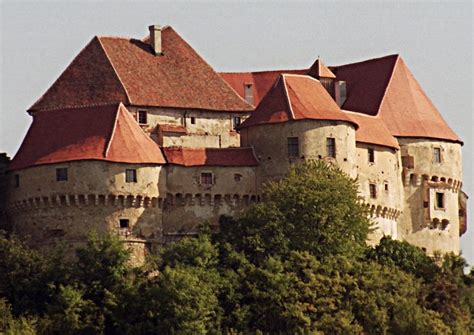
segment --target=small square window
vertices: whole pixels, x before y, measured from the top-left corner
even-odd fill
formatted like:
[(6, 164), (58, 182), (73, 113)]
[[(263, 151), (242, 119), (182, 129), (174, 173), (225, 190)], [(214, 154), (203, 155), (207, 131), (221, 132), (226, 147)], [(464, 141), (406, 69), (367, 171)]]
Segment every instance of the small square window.
[(20, 186), (20, 178), (19, 174), (15, 174), (14, 177), (14, 187), (17, 188)]
[(57, 168), (56, 171), (56, 180), (59, 181), (67, 181), (68, 179), (68, 172), (67, 168)]
[(138, 123), (141, 124), (147, 124), (147, 111), (140, 110), (139, 112), (138, 110)]
[(438, 192), (436, 194), (436, 208), (440, 209), (444, 209), (445, 208), (445, 204), (444, 193)]
[(233, 130), (236, 130), (237, 128), (241, 123), (241, 117), (235, 116), (232, 119), (232, 124)]
[(377, 196), (376, 185), (374, 184), (369, 184), (370, 197), (374, 199), (378, 197)]
[(375, 152), (373, 148), (368, 148), (368, 162), (370, 163), (374, 163), (375, 161)]
[(119, 222), (120, 228), (124, 229), (125, 228), (129, 228), (129, 219), (120, 219)]
[(196, 121), (195, 117), (190, 117), (190, 122), (191, 124), (195, 124), (196, 122)]
[(433, 148), (433, 159), (434, 163), (441, 163), (442, 158), (441, 157), (441, 148)]
[(133, 183), (137, 182), (137, 173), (136, 169), (126, 169), (126, 182), (129, 183)]
[(238, 173), (234, 174), (234, 179), (236, 182), (240, 182), (242, 178), (242, 175), (240, 174), (236, 174)]
[(288, 153), (288, 157), (291, 158), (295, 158), (299, 157), (299, 141), (298, 137), (289, 137), (288, 139), (287, 137)]
[(201, 174), (201, 185), (205, 185), (210, 186), (208, 185), (213, 185), (213, 174), (208, 172), (204, 172), (202, 173)]
[(336, 147), (335, 138), (327, 138), (327, 156), (329, 157), (336, 158)]

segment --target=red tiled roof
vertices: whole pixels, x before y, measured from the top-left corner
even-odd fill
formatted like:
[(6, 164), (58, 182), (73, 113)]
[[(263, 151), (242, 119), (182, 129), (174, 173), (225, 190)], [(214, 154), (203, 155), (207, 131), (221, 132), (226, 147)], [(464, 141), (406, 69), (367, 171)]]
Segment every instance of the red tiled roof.
[(382, 119), (389, 129), (393, 136), (404, 137), (413, 137), (441, 139), (462, 143), (462, 141), (448, 125), (432, 102), (427, 96), (408, 68), (403, 60), (399, 57), (396, 63), (389, 83), (379, 109), (378, 116)]
[(222, 77), (241, 97), (245, 97), (244, 89), (244, 85), (252, 85), (254, 104), (256, 106), (258, 105), (265, 95), (270, 89), (280, 74), (299, 74), (303, 75), (306, 74), (307, 70), (278, 70), (276, 71), (249, 72), (237, 73), (219, 73)]
[(399, 149), (398, 141), (393, 137), (383, 121), (378, 117), (371, 116), (359, 113), (351, 112), (347, 112), (351, 119), (352, 119), (358, 123), (359, 127), (356, 131), (356, 141), (370, 144), (374, 144)]
[(158, 145), (145, 134), (131, 115), (122, 104), (54, 110), (43, 113), (34, 114), (33, 122), (20, 148), (9, 167), (10, 170), (16, 170), (38, 165), (81, 160), (100, 160), (123, 163), (137, 163), (164, 164), (165, 160)]
[(135, 105), (200, 109), (222, 111), (240, 112), (253, 110), (252, 106), (246, 103), (170, 26), (162, 29), (162, 41), (163, 55), (155, 56), (148, 42), (134, 39), (107, 37), (95, 37), (82, 51), (54, 84), (29, 110), (51, 109), (118, 102)]
[(162, 148), (168, 163), (171, 164), (187, 166), (257, 166), (258, 162), (255, 156), (253, 149), (249, 147), (231, 148), (191, 148), (171, 147)]
[(345, 121), (353, 124), (357, 127), (357, 123), (340, 110), (338, 106), (319, 81), (309, 76), (282, 74), (277, 80), (272, 88), (263, 99), (257, 108), (245, 122), (239, 127), (242, 128), (263, 124), (278, 123), (294, 120), (312, 119), (317, 120), (324, 120)]
[(337, 80), (341, 80), (346, 81), (347, 94), (347, 98), (341, 109), (353, 111), (370, 115), (377, 115), (379, 108), (388, 84), (396, 61), (398, 57), (397, 55), (392, 55), (384, 57), (351, 64), (334, 67), (330, 67), (332, 71), (336, 74)]
[[(462, 143), (460, 139), (447, 124), (431, 101), (426, 95), (399, 55), (391, 55), (356, 63), (328, 67), (336, 76), (335, 80), (341, 80), (346, 81), (347, 97), (341, 109), (378, 117), (386, 126), (393, 136), (404, 137), (415, 137), (441, 139)], [(254, 86), (254, 101), (257, 106), (262, 98), (272, 87), (271, 79), (275, 80), (279, 74), (292, 71), (269, 71), (261, 74), (266, 80), (260, 82), (254, 79), (261, 73), (220, 73), (241, 96), (244, 96), (243, 89), (244, 82), (251, 79)], [(310, 70), (292, 70), (297, 73), (308, 73), (315, 76)]]
[(318, 78), (322, 77), (327, 78), (336, 78), (336, 77), (332, 71), (325, 65), (319, 57), (317, 59), (309, 69), (307, 74), (313, 77)]

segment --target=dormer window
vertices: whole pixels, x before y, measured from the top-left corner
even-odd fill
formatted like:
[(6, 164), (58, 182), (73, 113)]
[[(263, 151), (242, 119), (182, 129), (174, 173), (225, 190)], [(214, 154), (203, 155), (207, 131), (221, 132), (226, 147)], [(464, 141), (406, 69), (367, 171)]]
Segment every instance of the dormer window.
[(253, 105), (254, 104), (253, 89), (252, 84), (245, 84), (244, 87), (244, 98), (248, 103)]
[(138, 123), (141, 124), (147, 124), (147, 111), (141, 110), (139, 110), (138, 113)]

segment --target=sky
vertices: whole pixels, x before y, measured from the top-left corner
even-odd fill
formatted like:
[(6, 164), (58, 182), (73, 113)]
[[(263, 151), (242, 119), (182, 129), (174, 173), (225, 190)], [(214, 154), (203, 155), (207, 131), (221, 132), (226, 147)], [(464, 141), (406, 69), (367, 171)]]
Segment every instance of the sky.
[(7, 152), (11, 157), (15, 154), (31, 122), (31, 117), (25, 112), (46, 90), (94, 35), (108, 35), (141, 38), (148, 34), (148, 24), (171, 25), (217, 71), (247, 71), (281, 69), (308, 68), (319, 54), (327, 65), (338, 65), (397, 53), (401, 56), (448, 123), (463, 140), (464, 191), (471, 196), (468, 211), (468, 231), (461, 239), (463, 256), (474, 266), (474, 159), (473, 71), (473, 2), (386, 1), (372, 2), (342, 1), (338, 2), (250, 1), (125, 2), (113, 1), (14, 1), (0, 0), (1, 24), (0, 29), (0, 152)]

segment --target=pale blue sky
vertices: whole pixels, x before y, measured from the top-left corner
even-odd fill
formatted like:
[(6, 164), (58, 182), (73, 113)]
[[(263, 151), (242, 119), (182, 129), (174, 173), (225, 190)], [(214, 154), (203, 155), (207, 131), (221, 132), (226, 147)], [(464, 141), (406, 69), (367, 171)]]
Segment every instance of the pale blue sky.
[(451, 126), (464, 139), (464, 189), (471, 197), (468, 216), (468, 233), (462, 237), (463, 254), (474, 265), (474, 245), (473, 204), (474, 200), (473, 131), (473, 46), (472, 35), (473, 7), (471, 1), (461, 2), (288, 2), (233, 2), (225, 1), (203, 2), (186, 2), (50, 1), (9, 1), (1, 0), (1, 67), (0, 152), (7, 151), (12, 157), (18, 148), (31, 121), (25, 110), (45, 91), (94, 35), (109, 35), (141, 38), (147, 34), (147, 26), (154, 23), (172, 25), (217, 71), (242, 71), (308, 67), (319, 54), (328, 65), (336, 65), (396, 53), (401, 55), (431, 99)]

